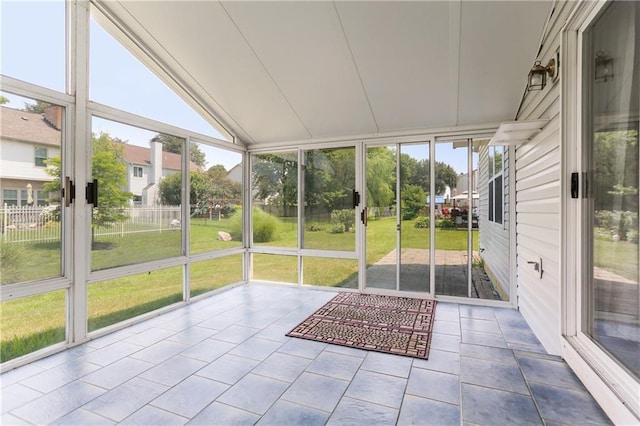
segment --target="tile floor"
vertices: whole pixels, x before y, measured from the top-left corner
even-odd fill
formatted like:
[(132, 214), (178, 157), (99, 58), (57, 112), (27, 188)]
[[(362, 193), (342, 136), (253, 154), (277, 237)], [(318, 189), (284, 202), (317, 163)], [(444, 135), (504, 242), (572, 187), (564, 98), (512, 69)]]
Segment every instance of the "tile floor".
[(184, 424), (217, 425), (246, 424), (277, 425), (436, 424), (440, 425), (555, 424), (610, 424), (609, 420), (561, 358), (545, 354), (518, 311), (438, 302), (429, 361), (370, 352), (285, 337), (285, 333), (334, 296), (333, 292), (253, 284), (224, 292), (1, 375), (3, 425), (41, 424), (94, 425), (180, 425)]

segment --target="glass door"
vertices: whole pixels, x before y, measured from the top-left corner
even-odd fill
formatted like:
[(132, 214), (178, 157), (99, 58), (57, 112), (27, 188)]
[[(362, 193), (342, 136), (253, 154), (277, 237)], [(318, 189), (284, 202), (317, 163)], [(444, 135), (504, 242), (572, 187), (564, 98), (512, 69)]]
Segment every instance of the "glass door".
[(430, 291), (429, 267), (430, 259), (430, 211), (427, 203), (430, 184), (429, 143), (418, 144), (397, 144), (382, 146), (367, 146), (365, 155), (366, 205), (363, 214), (365, 219), (366, 257), (365, 287), (371, 289), (425, 293)]
[(586, 244), (582, 244), (583, 277), (582, 330), (603, 350), (636, 379), (640, 378), (640, 279), (638, 237), (640, 229), (638, 224), (640, 171), (638, 165), (639, 153), (640, 49), (638, 42), (640, 31), (640, 6), (632, 2), (612, 2), (594, 21), (583, 55), (587, 60), (583, 75), (590, 103), (584, 111), (586, 136), (583, 140), (582, 169), (586, 172), (587, 182), (582, 205), (583, 233)]

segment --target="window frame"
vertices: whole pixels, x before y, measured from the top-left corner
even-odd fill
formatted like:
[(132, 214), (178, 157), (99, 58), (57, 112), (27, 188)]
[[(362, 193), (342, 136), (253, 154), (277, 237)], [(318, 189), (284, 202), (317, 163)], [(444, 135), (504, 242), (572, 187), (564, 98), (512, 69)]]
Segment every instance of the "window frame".
[(133, 177), (139, 178), (143, 178), (144, 176), (143, 167), (134, 165), (133, 168)]
[[(507, 151), (503, 145), (499, 146), (488, 146), (488, 167), (489, 171), (488, 194), (488, 221), (498, 224), (504, 224), (505, 212), (505, 181), (504, 177), (505, 173), (505, 155)], [(498, 152), (497, 148), (501, 148), (501, 160), (500, 169), (496, 171), (496, 160)]]
[[(44, 168), (48, 167), (46, 163), (49, 158), (48, 153), (49, 155), (49, 151), (47, 147), (39, 146), (35, 145), (37, 146), (34, 146), (34, 164), (36, 167), (40, 167)], [(38, 153), (39, 149), (44, 151), (44, 155), (43, 157), (41, 152), (39, 156)]]

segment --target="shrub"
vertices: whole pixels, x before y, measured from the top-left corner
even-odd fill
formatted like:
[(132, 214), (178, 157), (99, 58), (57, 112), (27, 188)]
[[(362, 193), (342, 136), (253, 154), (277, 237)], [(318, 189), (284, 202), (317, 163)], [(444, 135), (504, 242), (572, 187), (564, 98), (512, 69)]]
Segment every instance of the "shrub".
[(424, 216), (418, 218), (414, 226), (417, 228), (429, 228), (430, 226), (430, 218), (426, 216)]
[(306, 230), (310, 232), (316, 232), (324, 230), (322, 229), (324, 228), (316, 224), (311, 224), (306, 226)]
[[(352, 209), (342, 209), (340, 210), (333, 210), (331, 213), (331, 223), (335, 225), (340, 224), (344, 225), (343, 226), (343, 232), (347, 232), (354, 226), (355, 220), (355, 211)], [(333, 226), (332, 233), (340, 233), (338, 232), (334, 232), (337, 227)]]
[[(255, 206), (252, 211), (253, 213), (253, 241), (261, 243), (273, 241), (275, 238), (276, 232), (281, 223), (278, 218), (267, 213)], [(238, 208), (229, 220), (230, 232), (229, 232), (233, 238), (237, 240), (241, 239), (242, 233), (242, 209)]]
[(448, 217), (444, 217), (437, 222), (437, 227), (444, 229), (456, 228), (455, 227), (455, 223), (452, 219)]
[(332, 235), (333, 234), (337, 234), (344, 233), (346, 228), (345, 229), (345, 225), (342, 223), (337, 223), (335, 224), (334, 224), (331, 230)]

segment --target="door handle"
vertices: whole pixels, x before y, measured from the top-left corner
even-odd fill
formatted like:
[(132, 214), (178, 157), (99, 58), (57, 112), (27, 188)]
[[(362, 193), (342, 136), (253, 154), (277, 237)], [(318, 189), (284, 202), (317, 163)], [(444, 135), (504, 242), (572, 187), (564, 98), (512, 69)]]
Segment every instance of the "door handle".
[(368, 210), (365, 206), (361, 212), (361, 222), (364, 224), (365, 228), (367, 226), (368, 218)]

